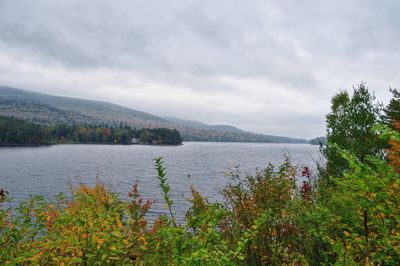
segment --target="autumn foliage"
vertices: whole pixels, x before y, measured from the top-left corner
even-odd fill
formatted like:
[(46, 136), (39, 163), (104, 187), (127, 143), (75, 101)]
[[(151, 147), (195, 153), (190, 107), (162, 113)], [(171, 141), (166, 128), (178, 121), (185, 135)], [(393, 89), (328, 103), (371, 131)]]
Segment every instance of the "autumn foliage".
[[(400, 140), (398, 139), (390, 138), (389, 141), (390, 148), (388, 149), (388, 153), (387, 155), (389, 162), (390, 165), (394, 168), (397, 173), (400, 173)], [(400, 132), (400, 122), (396, 121), (392, 123), (393, 128), (399, 132)]]
[(157, 159), (156, 164), (160, 186), (171, 215), (162, 215), (155, 219), (148, 219), (153, 200), (142, 198), (135, 183), (125, 200), (121, 200), (105, 185), (97, 184), (93, 187), (82, 185), (76, 188), (71, 196), (59, 195), (56, 200), (47, 200), (40, 196), (34, 197), (14, 208), (7, 208), (10, 199), (5, 191), (1, 191), (0, 232), (0, 263), (7, 265), (267, 265), (316, 265), (333, 264), (398, 265), (400, 261), (400, 183), (399, 175), (383, 159), (368, 157), (368, 163), (362, 163), (348, 151), (340, 151), (342, 157), (348, 162), (349, 168), (343, 176), (336, 180), (333, 186), (315, 178), (309, 167), (294, 167), (288, 158), (279, 166), (270, 165), (252, 175), (243, 175), (239, 169), (232, 171), (230, 184), (222, 191), (224, 201), (211, 203), (192, 186), (191, 206), (187, 212), (185, 221), (176, 221), (169, 193), (170, 189), (162, 159)]

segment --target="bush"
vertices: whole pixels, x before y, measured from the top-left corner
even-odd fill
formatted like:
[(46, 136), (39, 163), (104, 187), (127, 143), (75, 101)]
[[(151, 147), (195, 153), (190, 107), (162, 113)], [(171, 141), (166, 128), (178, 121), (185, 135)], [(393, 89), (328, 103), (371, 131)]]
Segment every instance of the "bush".
[[(315, 177), (308, 168), (298, 169), (291, 164), (288, 158), (279, 166), (270, 165), (253, 175), (242, 176), (238, 168), (231, 173), (231, 182), (222, 192), (225, 199), (220, 203), (211, 203), (192, 186), (191, 206), (187, 212), (185, 222), (181, 225), (175, 220), (172, 201), (169, 196), (170, 188), (162, 159), (158, 158), (155, 163), (159, 183), (170, 215), (162, 215), (150, 223), (147, 215), (154, 201), (143, 199), (139, 193), (137, 185), (133, 185), (128, 201), (121, 200), (105, 186), (101, 184), (90, 187), (84, 185), (77, 187), (69, 198), (61, 194), (55, 201), (49, 201), (40, 196), (32, 197), (15, 208), (5, 208), (4, 203), (10, 200), (7, 193), (0, 189), (0, 263), (7, 265), (209, 265), (290, 265), (359, 264), (398, 265), (400, 261), (400, 176), (386, 160), (368, 155), (362, 163), (355, 155), (336, 147), (338, 152), (347, 163), (348, 168), (342, 176), (330, 176), (330, 182)], [(399, 132), (379, 126), (380, 135), (395, 141), (400, 141)], [(304, 181), (297, 180), (300, 175)]]

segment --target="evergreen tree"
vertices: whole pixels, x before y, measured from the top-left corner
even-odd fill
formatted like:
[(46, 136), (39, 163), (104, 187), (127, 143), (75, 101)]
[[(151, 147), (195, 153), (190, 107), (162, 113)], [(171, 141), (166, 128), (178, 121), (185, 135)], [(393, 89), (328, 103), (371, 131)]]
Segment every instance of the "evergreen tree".
[(393, 95), (393, 97), (384, 111), (385, 111), (384, 120), (389, 124), (393, 126), (394, 123), (396, 122), (400, 122), (400, 91), (399, 91), (396, 89), (390, 89)]

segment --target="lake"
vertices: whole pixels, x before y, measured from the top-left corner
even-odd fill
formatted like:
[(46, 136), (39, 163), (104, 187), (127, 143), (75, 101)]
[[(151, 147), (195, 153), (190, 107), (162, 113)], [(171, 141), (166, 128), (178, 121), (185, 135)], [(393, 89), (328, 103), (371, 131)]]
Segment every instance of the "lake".
[(94, 184), (97, 180), (110, 185), (115, 192), (119, 194), (121, 198), (125, 198), (132, 185), (137, 181), (140, 193), (146, 198), (156, 199), (156, 203), (152, 209), (152, 214), (166, 213), (158, 185), (158, 181), (155, 177), (154, 158), (162, 156), (164, 160), (174, 202), (173, 209), (181, 220), (188, 205), (185, 199), (190, 197), (190, 182), (194, 185), (201, 193), (212, 201), (221, 199), (219, 192), (229, 181), (227, 174), (234, 169), (234, 165), (239, 165), (241, 172), (253, 174), (257, 167), (262, 168), (269, 162), (276, 164), (282, 162), (285, 154), (289, 154), (295, 164), (300, 166), (308, 166), (315, 169), (315, 160), (320, 160), (320, 154), (317, 146), (305, 144), (230, 143), (198, 142), (186, 142), (182, 146), (114, 145), (86, 145), (82, 144), (74, 145), (61, 145), (42, 147), (0, 147), (0, 187), (7, 190), (17, 203), (31, 195), (41, 194), (49, 198), (61, 192), (70, 193), (70, 188), (81, 184)]

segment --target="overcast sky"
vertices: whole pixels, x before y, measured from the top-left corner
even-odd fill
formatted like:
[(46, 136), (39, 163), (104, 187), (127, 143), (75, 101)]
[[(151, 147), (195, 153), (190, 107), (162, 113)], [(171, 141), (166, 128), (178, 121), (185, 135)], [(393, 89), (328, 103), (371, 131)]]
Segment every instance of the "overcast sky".
[(108, 101), (162, 116), (173, 116), (216, 124), (229, 124), (254, 132), (309, 138), (325, 134), (325, 115), (329, 110), (331, 97), (341, 89), (350, 88), (364, 80), (380, 101), (387, 102), (390, 97), (389, 87), (400, 88), (400, 1), (308, 1), (224, 0), (197, 1), (181, 0), (162, 1), (104, 0), (30, 0), (0, 0), (0, 84), (50, 94)]

